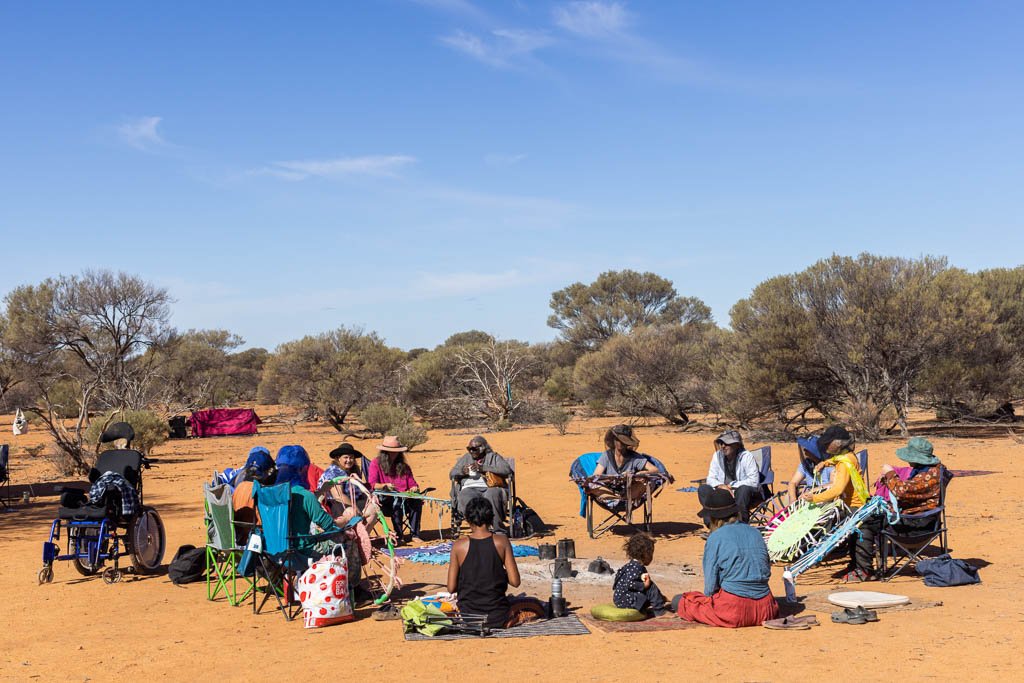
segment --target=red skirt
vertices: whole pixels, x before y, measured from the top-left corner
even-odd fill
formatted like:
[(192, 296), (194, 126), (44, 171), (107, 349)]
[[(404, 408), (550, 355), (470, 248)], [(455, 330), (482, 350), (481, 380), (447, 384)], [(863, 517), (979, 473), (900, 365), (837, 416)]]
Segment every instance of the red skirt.
[(700, 592), (688, 592), (683, 594), (678, 606), (678, 616), (682, 619), (718, 627), (734, 628), (760, 625), (766, 620), (778, 618), (778, 605), (774, 597), (770, 593), (758, 599), (740, 597), (720, 589), (713, 595), (709, 597)]

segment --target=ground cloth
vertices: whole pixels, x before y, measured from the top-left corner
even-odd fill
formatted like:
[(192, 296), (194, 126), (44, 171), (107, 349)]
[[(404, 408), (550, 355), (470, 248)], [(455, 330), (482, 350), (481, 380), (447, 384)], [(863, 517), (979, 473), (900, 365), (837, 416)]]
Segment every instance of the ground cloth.
[[(409, 561), (415, 563), (437, 565), (447, 565), (450, 560), (451, 542), (432, 545), (415, 548), (402, 548), (395, 551), (396, 556), (403, 557)], [(515, 558), (539, 556), (539, 550), (534, 546), (512, 543)]]
[(995, 471), (975, 470), (950, 470), (950, 473), (956, 477), (962, 477), (981, 476), (1000, 473)]
[(583, 620), (585, 624), (602, 632), (610, 633), (614, 632), (619, 633), (650, 632), (672, 630), (683, 630), (704, 627), (704, 625), (699, 623), (686, 621), (675, 616), (667, 616), (632, 622), (614, 622), (597, 620), (584, 615)]
[[(488, 638), (521, 638), (537, 636), (580, 635), (590, 634), (589, 630), (574, 613), (563, 617), (533, 622), (507, 629), (500, 629), (492, 631)], [(481, 636), (461, 633), (449, 633), (431, 637), (414, 632), (405, 634), (405, 641), (429, 641), (446, 640), (477, 639)]]

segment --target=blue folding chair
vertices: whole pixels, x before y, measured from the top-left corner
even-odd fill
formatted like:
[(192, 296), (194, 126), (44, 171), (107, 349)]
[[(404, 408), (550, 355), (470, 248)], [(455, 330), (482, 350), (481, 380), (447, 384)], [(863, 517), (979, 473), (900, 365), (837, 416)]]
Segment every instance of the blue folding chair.
[[(632, 521), (633, 511), (643, 508), (642, 530), (650, 532), (653, 519), (653, 500), (661, 491), (671, 477), (663, 463), (652, 456), (641, 454), (658, 469), (658, 473), (653, 475), (646, 473), (594, 478), (593, 473), (602, 452), (585, 453), (576, 458), (571, 465), (569, 476), (580, 490), (580, 516), (586, 518), (588, 535), (592, 538), (598, 538), (620, 522), (637, 531), (641, 530)], [(641, 480), (645, 483), (645, 490), (639, 498), (631, 498), (632, 482)], [(623, 488), (624, 494), (616, 499), (606, 497), (611, 491), (607, 485)], [(609, 514), (600, 522), (595, 521), (595, 505)]]

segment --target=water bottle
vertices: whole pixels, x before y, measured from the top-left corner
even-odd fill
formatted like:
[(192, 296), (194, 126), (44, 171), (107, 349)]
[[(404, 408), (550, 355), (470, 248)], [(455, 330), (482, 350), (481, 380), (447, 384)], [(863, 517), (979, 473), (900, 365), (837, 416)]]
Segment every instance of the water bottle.
[(551, 598), (559, 598), (563, 597), (562, 588), (562, 582), (560, 578), (556, 577), (552, 579), (551, 590)]

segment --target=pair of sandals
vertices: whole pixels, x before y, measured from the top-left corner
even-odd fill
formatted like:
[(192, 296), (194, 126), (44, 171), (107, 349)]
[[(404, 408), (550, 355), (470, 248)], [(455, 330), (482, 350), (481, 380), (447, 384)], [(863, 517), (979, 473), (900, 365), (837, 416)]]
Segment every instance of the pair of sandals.
[(813, 626), (818, 626), (820, 623), (815, 615), (809, 615), (805, 616), (792, 616), (763, 621), (763, 627), (773, 630), (808, 630)]
[(855, 625), (862, 625), (868, 622), (877, 622), (879, 619), (876, 611), (867, 609), (862, 606), (852, 608), (846, 608), (842, 611), (832, 613), (831, 618), (833, 623), (839, 623)]

